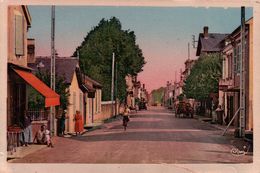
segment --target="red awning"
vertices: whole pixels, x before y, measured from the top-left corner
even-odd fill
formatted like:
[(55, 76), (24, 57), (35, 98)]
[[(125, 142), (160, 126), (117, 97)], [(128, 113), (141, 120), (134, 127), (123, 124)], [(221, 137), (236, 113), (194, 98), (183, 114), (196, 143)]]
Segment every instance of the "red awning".
[(39, 79), (34, 75), (32, 73), (20, 70), (14, 69), (15, 72), (21, 77), (30, 85), (35, 89), (41, 94), (45, 97), (45, 107), (55, 106), (60, 105), (60, 96), (55, 92)]

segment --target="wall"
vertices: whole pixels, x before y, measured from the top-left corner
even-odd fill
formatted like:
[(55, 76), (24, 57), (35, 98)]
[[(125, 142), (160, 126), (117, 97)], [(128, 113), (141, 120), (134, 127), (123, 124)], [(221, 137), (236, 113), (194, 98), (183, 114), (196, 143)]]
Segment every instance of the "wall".
[[(105, 101), (107, 102), (101, 102), (101, 111), (98, 115), (97, 113), (95, 117), (94, 115), (94, 122), (99, 122), (109, 118), (113, 116), (111, 115), (112, 109), (112, 105), (111, 103), (113, 102), (109, 101)], [(117, 106), (117, 112), (119, 112), (119, 103)], [(113, 104), (114, 107), (115, 103), (115, 101)], [(115, 113), (115, 108), (114, 111)]]
[(248, 113), (249, 115), (247, 121), (247, 130), (251, 130), (253, 127), (253, 88), (254, 90), (253, 85), (253, 53), (253, 20), (252, 18), (249, 22), (250, 27), (249, 28), (249, 102)]
[[(8, 9), (8, 62), (23, 66), (27, 66), (27, 29), (28, 25), (26, 21), (25, 15), (23, 11), (22, 6), (9, 6)], [(15, 15), (19, 15), (23, 16), (24, 24), (23, 29), (24, 41), (23, 39), (24, 47), (24, 55), (19, 57), (18, 58), (15, 54)]]
[[(66, 119), (65, 128), (67, 132), (74, 132), (75, 122), (73, 121), (76, 110), (78, 110), (83, 114), (83, 93), (80, 89), (78, 85), (77, 76), (76, 78), (76, 74), (74, 71), (73, 78), (71, 84), (69, 88), (70, 93), (69, 100), (70, 105), (68, 106), (67, 113), (68, 119)], [(82, 104), (82, 107), (79, 105)], [(80, 97), (81, 95), (82, 97)], [(80, 102), (81, 100), (81, 104)]]

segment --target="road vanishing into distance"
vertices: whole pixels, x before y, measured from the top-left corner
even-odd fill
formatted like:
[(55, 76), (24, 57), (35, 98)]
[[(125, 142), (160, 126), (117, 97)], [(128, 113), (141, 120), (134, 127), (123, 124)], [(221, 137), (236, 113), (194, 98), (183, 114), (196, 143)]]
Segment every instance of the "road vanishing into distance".
[(73, 136), (69, 138), (59, 137), (54, 138), (55, 144), (55, 148), (44, 148), (34, 153), (28, 155), (23, 158), (14, 160), (11, 162), (26, 163), (112, 163), (132, 163), (136, 164), (141, 163), (153, 163), (157, 164), (164, 163), (248, 163), (252, 162), (252, 155), (233, 156), (230, 152), (237, 140), (231, 136), (221, 136), (222, 131), (205, 122), (202, 122), (196, 119), (182, 118), (175, 118), (173, 112), (162, 107), (148, 107), (148, 110), (136, 112), (131, 115), (129, 125), (126, 131), (124, 131), (121, 120), (117, 120), (109, 123), (103, 124), (102, 128), (88, 132), (81, 136)]

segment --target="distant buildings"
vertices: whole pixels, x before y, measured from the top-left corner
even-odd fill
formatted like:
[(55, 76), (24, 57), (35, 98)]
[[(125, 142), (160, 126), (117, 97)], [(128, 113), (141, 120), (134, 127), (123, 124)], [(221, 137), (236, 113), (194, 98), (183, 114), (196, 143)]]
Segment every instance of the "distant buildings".
[(127, 106), (133, 109), (134, 109), (136, 104), (141, 101), (148, 102), (149, 96), (148, 97), (148, 92), (145, 87), (145, 84), (141, 85), (141, 82), (137, 80), (137, 75), (133, 76), (131, 75), (129, 75), (125, 77), (127, 88), (127, 93), (126, 102)]

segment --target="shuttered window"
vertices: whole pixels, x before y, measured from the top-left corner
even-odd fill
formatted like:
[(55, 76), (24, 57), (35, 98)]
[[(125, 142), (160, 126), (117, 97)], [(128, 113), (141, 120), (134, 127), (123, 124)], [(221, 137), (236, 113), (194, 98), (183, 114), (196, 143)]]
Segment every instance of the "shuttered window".
[(236, 69), (237, 71), (237, 51), (236, 47), (234, 47), (233, 52), (233, 58), (234, 66), (233, 71), (234, 69), (234, 74), (238, 73), (237, 72)]
[(15, 53), (17, 56), (21, 56), (24, 55), (24, 19), (22, 15), (15, 15)]

